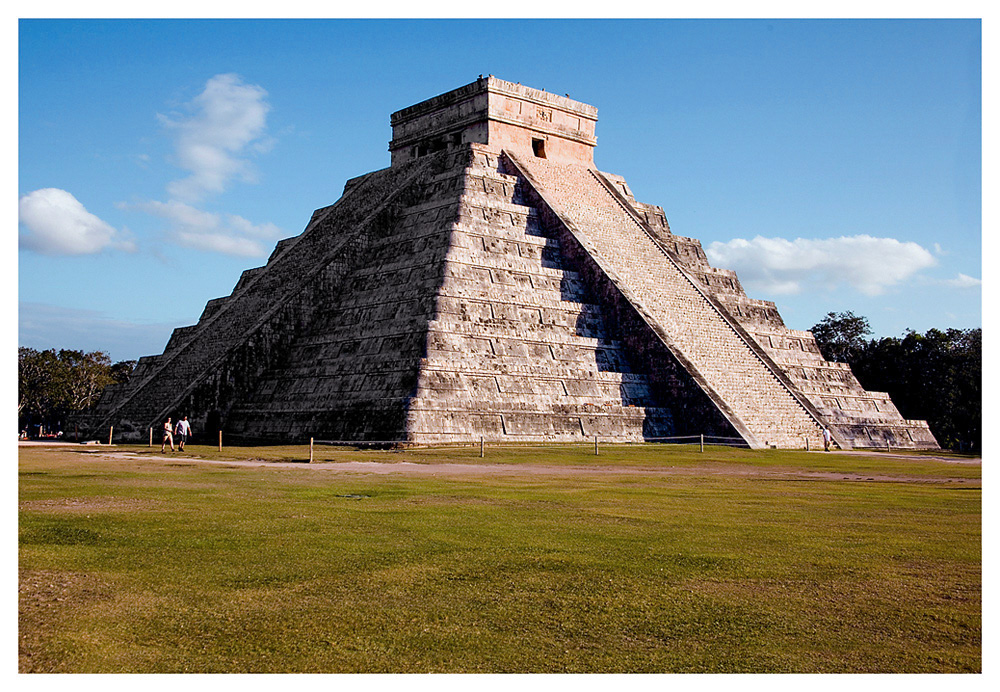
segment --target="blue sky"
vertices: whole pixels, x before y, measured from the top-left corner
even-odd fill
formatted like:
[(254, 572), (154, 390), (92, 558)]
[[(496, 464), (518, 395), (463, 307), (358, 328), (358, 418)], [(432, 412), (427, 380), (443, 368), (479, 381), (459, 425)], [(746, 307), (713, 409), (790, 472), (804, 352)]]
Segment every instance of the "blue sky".
[(625, 176), (638, 200), (663, 206), (674, 233), (700, 239), (714, 265), (735, 268), (750, 296), (775, 301), (789, 328), (807, 329), (832, 310), (867, 316), (877, 336), (896, 336), (909, 329), (978, 327), (982, 324), (981, 119), (981, 24), (974, 20), (552, 20), (23, 20), (19, 22), (18, 288), (19, 345), (107, 351), (115, 361), (161, 352), (173, 327), (195, 323), (208, 299), (230, 294), (242, 270), (263, 264), (278, 239), (301, 233), (314, 209), (336, 202), (347, 179), (388, 165), (389, 113), (489, 74), (571, 97), (598, 107), (596, 163), (601, 170)]

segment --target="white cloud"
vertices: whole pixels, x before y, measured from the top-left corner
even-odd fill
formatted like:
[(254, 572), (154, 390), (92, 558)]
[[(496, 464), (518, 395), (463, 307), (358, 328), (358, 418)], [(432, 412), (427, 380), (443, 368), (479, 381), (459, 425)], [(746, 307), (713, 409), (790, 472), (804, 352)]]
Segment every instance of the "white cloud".
[(19, 223), (28, 231), (20, 237), (23, 248), (49, 255), (74, 255), (95, 254), (107, 248), (135, 251), (134, 243), (121, 232), (90, 212), (69, 192), (56, 188), (43, 188), (22, 196), (18, 201)]
[(201, 210), (176, 200), (166, 202), (152, 201), (123, 206), (131, 207), (168, 220), (170, 224), (167, 238), (181, 246), (231, 255), (249, 257), (260, 257), (268, 254), (272, 243), (266, 245), (260, 241), (274, 241), (282, 234), (281, 229), (271, 223), (256, 225), (239, 216), (227, 214), (217, 214)]
[(274, 224), (268, 223), (255, 225), (242, 217), (235, 215), (226, 215), (226, 219), (229, 226), (233, 230), (246, 236), (261, 238), (267, 240), (273, 240), (279, 237), (282, 233), (281, 229)]
[(220, 74), (209, 79), (203, 91), (189, 105), (190, 115), (173, 118), (161, 115), (160, 119), (168, 129), (176, 133), (175, 150), (178, 165), (192, 173), (186, 178), (168, 184), (168, 192), (171, 196), (187, 201), (201, 200), (206, 194), (223, 192), (234, 177), (249, 182), (255, 182), (255, 172), (249, 161), (242, 157), (247, 151), (262, 152), (270, 148), (273, 140), (265, 137), (266, 117), (270, 107), (266, 100), (267, 92), (259, 86), (245, 84), (236, 74)]
[(847, 285), (867, 295), (879, 295), (887, 288), (903, 282), (922, 269), (935, 265), (936, 261), (930, 252), (916, 243), (860, 235), (825, 239), (801, 239), (765, 238), (758, 236), (751, 240), (737, 239), (724, 243), (715, 241), (705, 249), (713, 265), (734, 270), (747, 288), (769, 294), (796, 294), (808, 289), (832, 289), (841, 285)]
[(980, 287), (983, 281), (962, 273), (959, 273), (956, 278), (944, 281), (945, 284), (956, 288), (967, 288)]
[(219, 74), (208, 80), (203, 91), (186, 106), (190, 112), (187, 116), (159, 116), (165, 126), (176, 135), (175, 150), (177, 163), (192, 173), (186, 178), (167, 184), (168, 202), (150, 201), (119, 206), (139, 210), (168, 220), (167, 241), (185, 247), (243, 257), (260, 257), (268, 254), (275, 240), (282, 235), (281, 229), (270, 223), (256, 225), (241, 216), (208, 212), (191, 205), (211, 194), (222, 193), (233, 179), (254, 182), (254, 170), (245, 155), (270, 150), (274, 139), (265, 136), (266, 117), (270, 107), (266, 101), (267, 92), (259, 86), (246, 84), (235, 74)]

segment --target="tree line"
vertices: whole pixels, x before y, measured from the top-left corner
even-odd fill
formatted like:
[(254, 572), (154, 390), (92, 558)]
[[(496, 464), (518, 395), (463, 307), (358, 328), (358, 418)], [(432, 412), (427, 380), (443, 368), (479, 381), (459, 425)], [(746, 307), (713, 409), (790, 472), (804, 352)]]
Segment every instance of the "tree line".
[(982, 444), (982, 329), (931, 329), (923, 334), (908, 329), (901, 337), (869, 339), (872, 333), (867, 319), (849, 312), (831, 313), (811, 328), (822, 353), (828, 360), (848, 363), (861, 385), (867, 390), (887, 392), (904, 418), (926, 420), (938, 443), (944, 448), (981, 455)]
[(18, 429), (32, 436), (48, 433), (69, 432), (62, 429), (69, 415), (86, 409), (96, 403), (106, 385), (127, 381), (136, 365), (134, 360), (113, 362), (105, 352), (97, 351), (87, 353), (77, 350), (60, 349), (37, 350), (25, 347), (18, 347)]

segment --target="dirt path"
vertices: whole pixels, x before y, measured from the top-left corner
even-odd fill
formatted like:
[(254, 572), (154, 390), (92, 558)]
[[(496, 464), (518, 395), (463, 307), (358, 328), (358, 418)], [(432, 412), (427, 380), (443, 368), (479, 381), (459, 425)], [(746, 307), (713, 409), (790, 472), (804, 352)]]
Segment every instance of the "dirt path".
[(981, 465), (982, 461), (979, 457), (962, 458), (928, 455), (921, 455), (917, 456), (911, 455), (877, 451), (849, 450), (844, 451), (835, 451), (830, 453), (836, 455), (875, 456), (879, 458), (888, 458), (908, 460), (932, 460), (944, 463), (964, 465)]
[(973, 487), (981, 486), (981, 479), (913, 475), (909, 476), (827, 471), (811, 471), (789, 468), (771, 468), (730, 464), (687, 466), (641, 466), (628, 467), (597, 465), (579, 466), (535, 464), (372, 462), (361, 461), (341, 462), (277, 462), (262, 460), (209, 460), (197, 457), (141, 454), (109, 451), (96, 453), (100, 457), (119, 460), (165, 461), (175, 464), (206, 464), (227, 467), (253, 467), (290, 468), (322, 472), (404, 476), (409, 477), (531, 476), (568, 477), (595, 476), (601, 477), (668, 476), (721, 476), (794, 481), (823, 480), (924, 483), (934, 484), (949, 483)]

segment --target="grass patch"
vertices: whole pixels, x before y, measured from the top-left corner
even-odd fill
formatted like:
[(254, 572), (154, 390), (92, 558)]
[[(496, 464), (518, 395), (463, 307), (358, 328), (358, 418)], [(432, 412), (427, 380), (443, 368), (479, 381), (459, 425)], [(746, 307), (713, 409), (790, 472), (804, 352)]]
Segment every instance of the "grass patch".
[[(799, 452), (668, 448), (640, 445), (602, 448), (596, 459), (591, 448), (487, 450), (486, 463), (524, 465), (525, 473), (432, 476), (329, 471), (322, 463), (289, 467), (275, 462), (303, 459), (303, 447), (187, 448), (190, 459), (157, 460), (143, 447), (114, 447), (139, 454), (127, 460), (67, 449), (20, 449), (20, 670), (30, 672), (981, 672), (981, 505), (978, 467), (920, 458), (858, 457)], [(332, 461), (480, 464), (478, 449), (371, 451), (317, 448)], [(896, 480), (864, 483), (831, 475), (838, 474)], [(252, 467), (235, 464), (250, 457), (273, 463)], [(967, 491), (954, 493), (946, 479), (962, 480)], [(540, 463), (565, 473), (530, 473)], [(195, 454), (231, 464), (200, 464)]]

